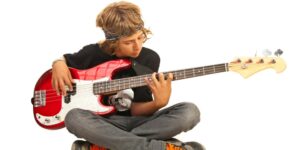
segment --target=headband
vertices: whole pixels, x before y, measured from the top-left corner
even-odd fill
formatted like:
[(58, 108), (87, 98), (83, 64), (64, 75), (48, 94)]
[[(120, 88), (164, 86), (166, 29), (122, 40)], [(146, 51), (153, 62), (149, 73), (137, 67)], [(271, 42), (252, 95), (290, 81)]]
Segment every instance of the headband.
[[(123, 36), (127, 36), (131, 34), (128, 32), (129, 30), (126, 31), (120, 35), (116, 34), (114, 34), (108, 31), (103, 29), (105, 36), (106, 40), (111, 40), (109, 41), (117, 40), (121, 37)], [(142, 30), (144, 28), (143, 24), (141, 24), (136, 27), (136, 31)]]

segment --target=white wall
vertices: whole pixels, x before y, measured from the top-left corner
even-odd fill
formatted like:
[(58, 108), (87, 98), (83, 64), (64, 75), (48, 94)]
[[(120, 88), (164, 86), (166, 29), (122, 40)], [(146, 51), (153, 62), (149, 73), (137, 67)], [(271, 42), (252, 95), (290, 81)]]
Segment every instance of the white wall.
[[(300, 11), (298, 2), (291, 0), (254, 0), (250, 1), (232, 0), (223, 1), (219, 0), (202, 1), (197, 0), (173, 1), (141, 1), (135, 0), (134, 2), (140, 5), (147, 26), (154, 32), (154, 37), (145, 45), (159, 52), (161, 59), (161, 71), (166, 71), (219, 63), (228, 62), (239, 56), (253, 57), (256, 52), (260, 54), (262, 50), (269, 49), (273, 51), (279, 48), (285, 51), (282, 57), (286, 62), (288, 67), (283, 73), (277, 74), (270, 69), (258, 73), (245, 80), (237, 74), (232, 72), (173, 82), (173, 94), (171, 98), (171, 104), (183, 101), (192, 101), (198, 105), (202, 113), (202, 122), (190, 132), (181, 134), (177, 137), (184, 141), (195, 140), (204, 144), (210, 150), (230, 149), (235, 150), (264, 150), (268, 149), (277, 150), (285, 149), (290, 150), (299, 150), (300, 128), (299, 113), (299, 77), (297, 53), (299, 49), (300, 29), (299, 17)], [(107, 0), (71, 1), (54, 0), (50, 1), (26, 0), (12, 0), (0, 3), (1, 75), (0, 75), (2, 96), (1, 101), (1, 147), (17, 149), (21, 148), (35, 150), (70, 149), (71, 144), (76, 138), (64, 129), (51, 131), (40, 128), (34, 121), (30, 100), (32, 96), (35, 83), (42, 73), (51, 67), (51, 61), (63, 54), (76, 51), (86, 44), (94, 43), (103, 38), (102, 31), (95, 27), (95, 18), (99, 11), (112, 1)]]

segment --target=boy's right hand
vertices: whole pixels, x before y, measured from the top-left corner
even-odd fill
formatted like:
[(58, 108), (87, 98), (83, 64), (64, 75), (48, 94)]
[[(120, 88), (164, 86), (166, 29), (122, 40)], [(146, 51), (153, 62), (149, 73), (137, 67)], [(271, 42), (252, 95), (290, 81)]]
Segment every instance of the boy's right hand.
[(73, 89), (72, 85), (73, 81), (71, 74), (68, 67), (65, 62), (65, 61), (60, 60), (62, 61), (56, 61), (52, 66), (52, 86), (56, 91), (57, 95), (63, 94), (62, 95), (66, 96), (67, 94), (66, 86), (68, 87), (71, 92)]

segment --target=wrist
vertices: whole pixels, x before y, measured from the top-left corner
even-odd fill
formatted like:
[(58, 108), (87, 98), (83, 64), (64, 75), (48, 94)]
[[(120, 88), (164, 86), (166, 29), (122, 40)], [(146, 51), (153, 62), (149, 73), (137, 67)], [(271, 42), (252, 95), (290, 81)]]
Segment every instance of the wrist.
[(167, 103), (163, 102), (160, 100), (157, 99), (155, 100), (154, 101), (155, 106), (159, 109), (167, 105)]
[(52, 67), (58, 62), (65, 62), (65, 59), (62, 55), (62, 57), (57, 59), (52, 62)]

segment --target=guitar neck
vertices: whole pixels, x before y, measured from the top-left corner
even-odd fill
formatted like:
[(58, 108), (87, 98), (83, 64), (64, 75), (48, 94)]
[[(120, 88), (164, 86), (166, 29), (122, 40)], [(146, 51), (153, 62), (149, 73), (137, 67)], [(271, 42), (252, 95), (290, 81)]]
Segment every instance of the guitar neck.
[[(145, 78), (151, 78), (152, 74), (145, 74), (147, 75), (143, 75), (125, 78), (112, 80), (111, 81), (97, 82), (93, 84), (93, 91), (95, 95), (99, 95), (107, 93), (113, 93), (121, 90), (138, 87), (144, 86), (146, 85)], [(228, 63), (222, 63), (224, 64), (219, 64), (207, 66), (193, 68), (178, 70), (174, 71), (164, 72), (163, 73), (165, 77), (170, 73), (174, 74), (173, 75), (173, 80), (179, 80), (196, 77), (201, 76), (218, 73), (225, 72), (229, 71), (228, 70)]]

